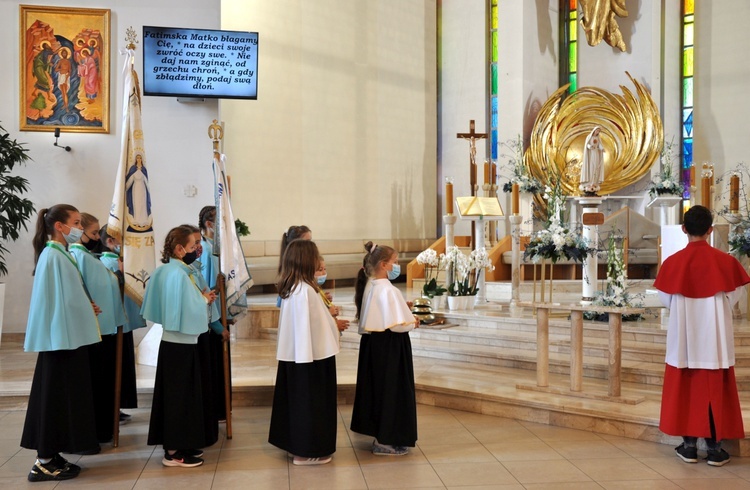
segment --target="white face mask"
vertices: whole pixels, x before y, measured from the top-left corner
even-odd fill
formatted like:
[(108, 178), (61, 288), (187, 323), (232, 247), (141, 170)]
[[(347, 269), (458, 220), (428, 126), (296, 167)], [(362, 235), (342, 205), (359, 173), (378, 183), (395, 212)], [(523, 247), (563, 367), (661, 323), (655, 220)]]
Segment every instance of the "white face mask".
[(70, 229), (69, 233), (67, 234), (63, 232), (63, 236), (68, 244), (73, 244), (79, 242), (81, 239), (83, 234), (83, 230), (79, 228), (70, 227), (69, 225), (64, 225), (69, 227)]
[(325, 275), (317, 276), (316, 275), (317, 284), (322, 286), (325, 282), (327, 277), (327, 274), (323, 274)]

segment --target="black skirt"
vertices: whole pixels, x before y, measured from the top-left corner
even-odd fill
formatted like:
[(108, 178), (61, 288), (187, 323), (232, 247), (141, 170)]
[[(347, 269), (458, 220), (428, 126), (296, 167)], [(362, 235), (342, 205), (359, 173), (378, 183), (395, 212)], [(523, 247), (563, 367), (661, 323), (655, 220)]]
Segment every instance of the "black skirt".
[(98, 343), (89, 345), (89, 355), (92, 389), (95, 413), (97, 436), (99, 442), (107, 442), (112, 439), (114, 426), (114, 400), (116, 353), (116, 335), (102, 335), (102, 341)]
[(213, 375), (214, 367), (212, 361), (212, 354), (210, 342), (209, 332), (207, 331), (198, 337), (198, 348), (201, 370), (201, 380), (204, 423), (205, 433), (208, 445), (214, 444), (218, 439), (219, 428), (215, 408), (216, 401), (218, 388), (213, 385)]
[[(215, 393), (214, 400), (214, 405), (215, 415), (218, 420), (226, 420), (225, 387), (224, 364), (224, 357), (223, 352), (224, 346), (224, 342), (221, 335), (212, 331), (208, 334), (211, 347), (212, 365), (212, 384)], [(230, 356), (230, 362), (229, 366), (230, 370), (229, 382), (230, 396), (230, 411), (231, 409), (231, 355), (229, 342), (227, 342), (228, 355)]]
[(417, 423), (415, 390), (413, 364), (409, 333), (397, 333), (386, 331), (362, 335), (360, 345), (356, 388), (352, 416), (351, 431), (375, 437), (379, 443), (388, 445), (414, 447), (417, 439)]
[(269, 443), (296, 456), (305, 457), (323, 457), (333, 454), (336, 448), (336, 437), (338, 417), (337, 408), (337, 386), (335, 356), (310, 363), (300, 363), (279, 361), (278, 365), (269, 435)]
[(167, 342), (162, 339), (159, 349), (147, 445), (163, 445), (164, 449), (170, 450), (203, 448), (210, 445), (205, 433), (200, 362), (197, 345)]
[(36, 450), (39, 457), (45, 458), (51, 457), (60, 452), (72, 453), (90, 450), (98, 447), (91, 382), (88, 345), (74, 350), (51, 351), (39, 353), (33, 378), (21, 443), (22, 447)]
[(123, 333), (121, 384), (121, 391), (120, 408), (138, 408), (137, 398), (136, 375), (135, 356), (133, 332)]

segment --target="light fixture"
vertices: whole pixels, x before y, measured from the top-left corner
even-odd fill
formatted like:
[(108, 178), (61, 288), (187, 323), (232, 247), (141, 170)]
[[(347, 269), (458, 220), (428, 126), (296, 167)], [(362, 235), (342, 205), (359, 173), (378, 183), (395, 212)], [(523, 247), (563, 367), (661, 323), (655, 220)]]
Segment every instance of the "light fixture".
[(55, 138), (54, 146), (55, 146), (63, 149), (68, 152), (72, 151), (70, 146), (63, 146), (58, 144), (58, 139), (60, 136), (60, 132), (61, 132), (59, 127), (56, 127), (54, 132)]

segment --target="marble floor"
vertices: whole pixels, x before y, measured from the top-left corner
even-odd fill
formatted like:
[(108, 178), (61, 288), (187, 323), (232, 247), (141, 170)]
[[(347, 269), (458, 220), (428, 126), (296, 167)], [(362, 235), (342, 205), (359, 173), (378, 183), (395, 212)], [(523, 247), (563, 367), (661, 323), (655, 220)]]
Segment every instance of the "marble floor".
[[(368, 450), (372, 439), (348, 431), (352, 405), (339, 405), (337, 449), (332, 464), (316, 467), (293, 466), (285, 453), (267, 443), (271, 408), (236, 406), (233, 412), (233, 439), (224, 438), (224, 425), (219, 442), (205, 452), (205, 465), (194, 469), (166, 468), (161, 465), (162, 451), (146, 444), (149, 408), (130, 410), (134, 420), (121, 428), (119, 448), (104, 445), (101, 455), (68, 458), (84, 467), (80, 477), (66, 482), (28, 483), (25, 478), (34, 461), (34, 452), (18, 447), (25, 413), (24, 408), (36, 356), (22, 352), (21, 343), (4, 340), (0, 346), (0, 488), (33, 488), (182, 489), (228, 489), (232, 488), (307, 489), (451, 488), (482, 489), (721, 489), (750, 488), (750, 458), (733, 457), (729, 464), (718, 469), (704, 463), (685, 464), (674, 455), (673, 446), (616, 436), (427, 405), (418, 406), (419, 441), (408, 456), (395, 458), (375, 456)], [(465, 363), (415, 358), (417, 382), (437, 376), (468, 388), (481, 382), (488, 389), (505, 390), (504, 383), (534, 378), (532, 371), (491, 368), (470, 370)], [(272, 386), (275, 373), (275, 341), (265, 340), (236, 340), (233, 349), (233, 375), (236, 385)], [(344, 348), (337, 358), (338, 379), (341, 384), (353, 384), (356, 376), (356, 349)], [(138, 366), (138, 388), (147, 394), (153, 385), (154, 367)], [(348, 290), (336, 291), (336, 303), (352, 301)], [(276, 298), (260, 294), (250, 302), (263, 303)], [(650, 403), (658, 406), (657, 398)]]

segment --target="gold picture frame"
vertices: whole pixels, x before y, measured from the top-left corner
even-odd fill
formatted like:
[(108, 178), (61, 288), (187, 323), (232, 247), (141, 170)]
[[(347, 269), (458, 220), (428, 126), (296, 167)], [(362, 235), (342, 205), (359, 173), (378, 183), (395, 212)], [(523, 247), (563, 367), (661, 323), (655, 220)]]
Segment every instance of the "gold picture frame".
[(110, 9), (73, 8), (30, 5), (20, 5), (20, 28), (19, 43), (20, 103), (19, 107), (20, 131), (54, 131), (57, 127), (67, 132), (110, 133)]

